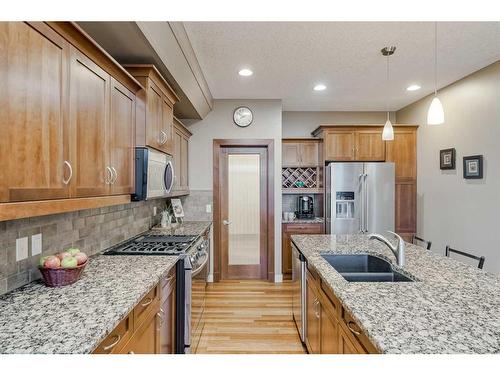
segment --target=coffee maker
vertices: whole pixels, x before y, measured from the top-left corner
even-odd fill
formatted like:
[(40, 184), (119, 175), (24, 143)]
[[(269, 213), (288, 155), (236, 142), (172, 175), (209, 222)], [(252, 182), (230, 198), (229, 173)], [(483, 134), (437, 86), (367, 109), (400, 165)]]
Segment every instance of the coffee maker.
[(299, 219), (313, 219), (314, 217), (314, 200), (312, 196), (299, 196), (297, 200), (297, 206), (296, 217)]

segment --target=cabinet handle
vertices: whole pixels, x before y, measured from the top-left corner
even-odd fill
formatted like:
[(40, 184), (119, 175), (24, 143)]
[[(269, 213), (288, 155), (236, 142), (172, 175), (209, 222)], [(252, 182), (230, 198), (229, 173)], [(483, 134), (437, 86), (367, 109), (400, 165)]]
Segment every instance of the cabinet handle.
[(133, 351), (129, 351), (128, 354), (132, 354), (132, 355), (136, 353)]
[(105, 181), (105, 183), (109, 185), (110, 183), (111, 185), (111, 181), (112, 179), (113, 173), (110, 167), (108, 166), (106, 167), (107, 175)]
[(116, 169), (113, 167), (111, 167), (112, 173), (113, 171), (114, 176), (113, 181), (112, 179), (111, 184), (114, 184), (116, 181), (118, 177), (118, 175)]
[(156, 314), (159, 319), (159, 326), (158, 331), (160, 330), (159, 328), (161, 328), (163, 324), (163, 319), (161, 313), (163, 313), (163, 310), (160, 309), (160, 310), (161, 311)]
[(161, 145), (165, 144), (167, 142), (168, 138), (168, 137), (167, 133), (163, 130), (160, 131), (159, 144)]
[(143, 303), (140, 305), (143, 307), (145, 307), (149, 305), (154, 301), (152, 300), (154, 299), (150, 298), (145, 299), (148, 301)]
[(103, 348), (104, 351), (107, 351), (111, 349), (117, 345), (120, 341), (121, 339), (121, 335), (119, 334), (115, 336), (115, 341), (109, 345), (104, 347)]
[(316, 299), (315, 304), (314, 312), (317, 319), (321, 318), (320, 317), (320, 313), (319, 308), (320, 304), (319, 300)]
[(68, 185), (70, 181), (72, 178), (73, 172), (71, 164), (66, 160), (65, 159), (64, 164), (68, 167), (69, 171), (69, 175), (68, 179), (64, 179), (64, 176), (63, 179), (63, 184)]
[(351, 325), (352, 325), (356, 326), (354, 322), (350, 321), (348, 321), (347, 326), (350, 331), (357, 336), (358, 336), (362, 333), (358, 331), (351, 327)]

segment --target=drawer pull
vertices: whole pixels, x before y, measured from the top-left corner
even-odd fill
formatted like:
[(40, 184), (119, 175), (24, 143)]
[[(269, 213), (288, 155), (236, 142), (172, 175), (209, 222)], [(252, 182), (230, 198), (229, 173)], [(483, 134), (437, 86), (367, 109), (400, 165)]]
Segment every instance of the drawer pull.
[(358, 336), (362, 333), (358, 331), (351, 327), (351, 325), (355, 326), (356, 327), (355, 323), (351, 321), (348, 321), (347, 326), (350, 331), (357, 336)]
[(121, 335), (119, 334), (115, 336), (115, 341), (109, 345), (104, 347), (103, 348), (104, 351), (107, 351), (111, 349), (117, 345), (120, 341), (121, 339)]
[(148, 306), (149, 305), (153, 302), (153, 299), (148, 297), (146, 300), (147, 302), (142, 303), (141, 306), (144, 307)]
[(128, 354), (135, 354), (134, 351), (129, 351)]
[(163, 310), (160, 309), (160, 310), (161, 311), (156, 314), (159, 319), (159, 327), (161, 328), (163, 325), (163, 318), (162, 316)]

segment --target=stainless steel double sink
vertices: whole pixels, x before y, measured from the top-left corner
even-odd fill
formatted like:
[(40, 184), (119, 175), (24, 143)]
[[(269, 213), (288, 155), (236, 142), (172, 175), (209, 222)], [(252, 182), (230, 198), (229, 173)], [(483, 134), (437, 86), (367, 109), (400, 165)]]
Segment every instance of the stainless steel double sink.
[(401, 273), (393, 269), (390, 263), (378, 257), (367, 254), (322, 254), (322, 256), (328, 263), (348, 281), (353, 282), (412, 282), (414, 281)]

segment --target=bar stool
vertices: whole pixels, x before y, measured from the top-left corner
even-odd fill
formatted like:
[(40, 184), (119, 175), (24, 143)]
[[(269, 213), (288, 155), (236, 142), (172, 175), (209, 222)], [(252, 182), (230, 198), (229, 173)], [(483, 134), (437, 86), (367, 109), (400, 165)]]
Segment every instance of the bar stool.
[(419, 237), (414, 234), (412, 236), (412, 244), (419, 245), (418, 241), (426, 245), (426, 249), (429, 250), (431, 249), (431, 245), (432, 243), (431, 241), (427, 241)]
[(479, 261), (478, 268), (481, 269), (482, 269), (484, 264), (485, 258), (486, 257), (482, 256), (479, 257), (472, 254), (468, 253), (458, 250), (454, 249), (449, 246), (446, 246), (446, 250), (445, 255), (448, 257), (450, 257), (450, 253), (452, 252), (460, 255), (474, 259)]

